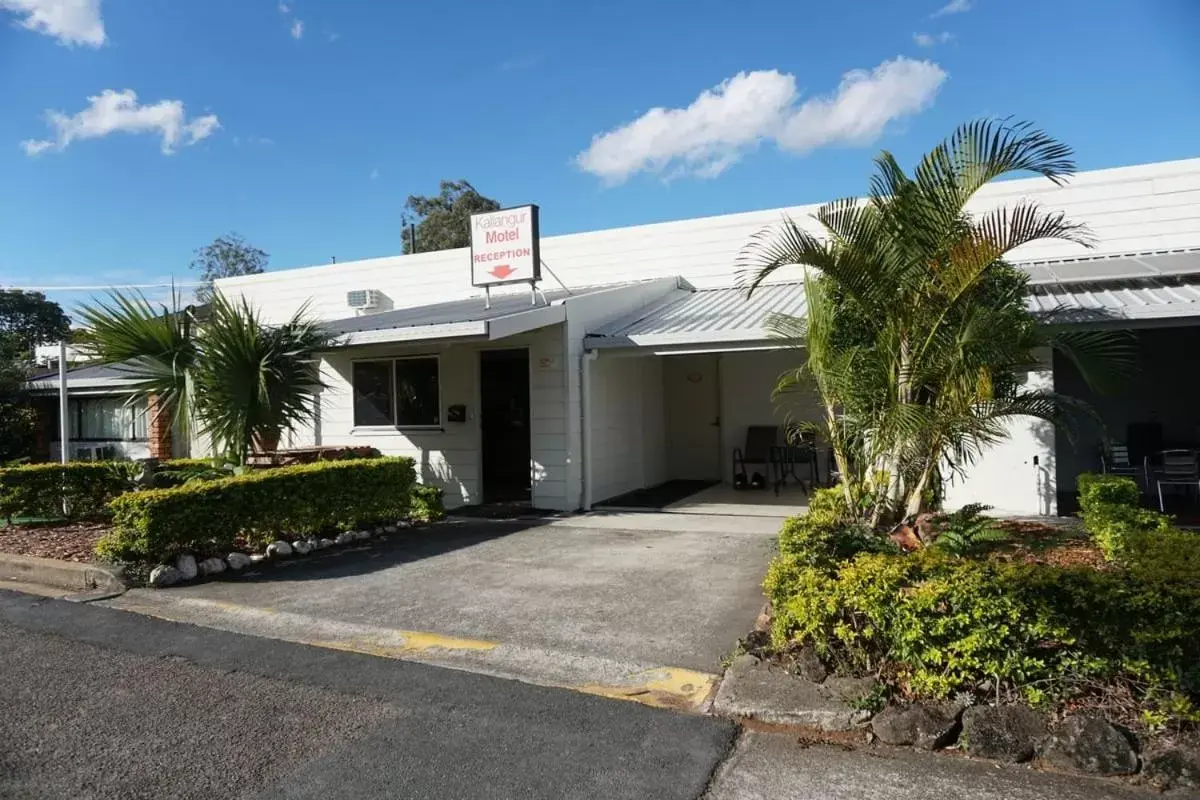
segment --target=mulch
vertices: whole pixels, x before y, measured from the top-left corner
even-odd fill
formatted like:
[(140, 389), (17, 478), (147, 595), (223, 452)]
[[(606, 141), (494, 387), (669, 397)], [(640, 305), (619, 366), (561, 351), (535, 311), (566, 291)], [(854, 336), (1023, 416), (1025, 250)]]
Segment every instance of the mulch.
[(1110, 569), (1112, 565), (1106, 561), (1101, 551), (1082, 529), (1065, 527), (1035, 522), (1006, 520), (997, 524), (1011, 536), (1010, 540), (996, 549), (993, 556), (1001, 559), (1063, 567), (1086, 567), (1098, 570)]
[(65, 522), (27, 523), (0, 527), (0, 552), (84, 563), (94, 561), (94, 549), (97, 542), (111, 527), (107, 522), (82, 521)]

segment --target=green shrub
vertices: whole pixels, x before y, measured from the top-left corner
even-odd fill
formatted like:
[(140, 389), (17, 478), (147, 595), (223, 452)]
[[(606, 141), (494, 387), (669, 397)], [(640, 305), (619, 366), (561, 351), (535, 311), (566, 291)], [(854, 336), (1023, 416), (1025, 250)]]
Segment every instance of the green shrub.
[(258, 548), (280, 537), (292, 538), (348, 530), (361, 525), (395, 520), (408, 514), (411, 489), (415, 481), (414, 461), (408, 457), (324, 462), (252, 472), (232, 477), (126, 494), (113, 501), (113, 530), (97, 544), (97, 555), (107, 560), (136, 561), (161, 561), (182, 551), (224, 555), (240, 536)]
[[(1064, 567), (969, 554), (954, 556), (935, 547), (911, 554), (870, 552), (870, 546), (844, 558), (839, 543), (848, 541), (845, 522), (820, 513), (787, 521), (780, 536), (780, 552), (769, 567), (764, 587), (773, 604), (772, 643), (777, 648), (810, 643), (829, 663), (844, 671), (879, 673), (892, 680), (900, 691), (911, 695), (941, 697), (957, 692), (994, 691), (998, 685), (1038, 703), (1071, 699), (1102, 686), (1121, 686), (1133, 692), (1156, 723), (1191, 719), (1200, 694), (1200, 535), (1172, 528), (1130, 529), (1123, 537), (1119, 558), (1108, 568)], [(1114, 508), (1141, 511), (1113, 503), (1100, 503), (1106, 515)], [(1129, 498), (1119, 487), (1107, 497)]]
[(1128, 477), (1105, 474), (1085, 474), (1079, 476), (1077, 483), (1079, 492), (1081, 515), (1086, 528), (1108, 561), (1119, 560), (1127, 550), (1130, 538), (1136, 534), (1149, 532), (1164, 533), (1171, 529), (1171, 518), (1163, 514), (1141, 507), (1141, 491), (1135, 481)]
[(410, 515), (413, 520), (428, 522), (436, 521), (445, 517), (445, 511), (443, 499), (444, 493), (441, 488), (430, 485), (416, 484), (411, 491), (411, 504)]
[(978, 554), (992, 546), (1006, 541), (1010, 538), (1006, 532), (998, 527), (993, 519), (982, 514), (992, 507), (982, 504), (967, 504), (957, 511), (947, 514), (936, 515), (932, 521), (938, 535), (932, 546), (939, 551), (960, 557)]
[(10, 521), (14, 517), (58, 517), (63, 515), (63, 499), (65, 494), (68, 506), (68, 515), (72, 517), (93, 517), (103, 515), (110, 501), (130, 489), (132, 462), (79, 462), (66, 464), (36, 464), (0, 469), (0, 514)]

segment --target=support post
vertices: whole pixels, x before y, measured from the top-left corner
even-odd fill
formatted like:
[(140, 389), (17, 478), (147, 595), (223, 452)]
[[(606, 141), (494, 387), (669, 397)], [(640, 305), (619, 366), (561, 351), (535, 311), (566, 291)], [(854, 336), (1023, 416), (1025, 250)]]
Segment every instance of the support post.
[(60, 433), (60, 463), (67, 464), (69, 460), (69, 411), (67, 377), (67, 349), (66, 340), (61, 340), (59, 347), (59, 411)]

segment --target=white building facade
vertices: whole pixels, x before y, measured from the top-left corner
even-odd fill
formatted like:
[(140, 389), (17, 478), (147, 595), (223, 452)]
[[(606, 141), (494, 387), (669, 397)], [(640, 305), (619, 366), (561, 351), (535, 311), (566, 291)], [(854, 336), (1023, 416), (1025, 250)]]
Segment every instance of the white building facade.
[[(736, 258), (753, 234), (787, 216), (816, 232), (813, 205), (541, 238), (542, 283), (535, 299), (526, 285), (493, 290), (490, 308), (472, 282), (469, 249), (325, 265), (219, 280), (221, 293), (250, 301), (269, 322), (282, 322), (303, 306), (341, 334), (340, 346), (325, 356), (319, 421), (310, 429), (295, 432), (285, 445), (372, 445), (387, 454), (414, 456), (423, 480), (444, 487), (448, 507), (514, 498), (527, 491), (535, 508), (574, 510), (668, 480), (730, 481), (733, 449), (744, 444), (748, 427), (817, 419), (816, 398), (795, 397), (785, 408), (770, 400), (776, 378), (804, 359), (767, 335), (763, 325), (771, 312), (805, 313), (800, 272), (782, 273), (748, 299), (737, 289)], [(1069, 306), (1081, 311), (1081, 323), (1145, 330), (1149, 349), (1158, 352), (1157, 338), (1185, 336), (1200, 322), (1200, 158), (1081, 173), (1063, 188), (1041, 178), (994, 183), (979, 193), (970, 210), (977, 212), (1028, 198), (1089, 226), (1099, 242), (1092, 250), (1060, 242), (1036, 243), (1012, 255), (1032, 275), (1031, 307)], [(1098, 438), (1070, 444), (1042, 422), (1019, 422), (1005, 441), (948, 488), (948, 505), (985, 501), (1008, 513), (1056, 514), (1078, 471), (1092, 469)], [(1155, 375), (1148, 420), (1141, 420), (1136, 397), (1104, 413), (1116, 425), (1157, 424), (1169, 442), (1200, 439), (1200, 401), (1160, 403), (1155, 397), (1178, 394), (1179, 375)], [(1075, 388), (1078, 380), (1050, 359), (1032, 381)], [(1186, 395), (1200, 391), (1189, 374)]]

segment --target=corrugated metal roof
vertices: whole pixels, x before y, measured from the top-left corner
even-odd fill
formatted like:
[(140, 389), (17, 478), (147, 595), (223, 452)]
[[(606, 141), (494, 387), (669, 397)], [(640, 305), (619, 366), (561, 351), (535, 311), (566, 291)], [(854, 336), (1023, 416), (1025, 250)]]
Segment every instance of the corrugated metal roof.
[[(67, 373), (68, 388), (89, 388), (96, 389), (109, 388), (120, 389), (135, 381), (128, 368), (122, 364), (88, 364), (68, 368)], [(28, 386), (32, 391), (58, 390), (58, 370), (50, 370), (31, 376)]]
[(1112, 321), (1158, 319), (1193, 316), (1200, 317), (1200, 277), (1189, 276), (1178, 278), (1165, 278), (1068, 284), (1033, 285), (1027, 303), (1033, 313), (1046, 313), (1059, 309), (1068, 312), (1069, 320), (1084, 323)]
[[(484, 296), (363, 315), (332, 321), (325, 324), (328, 329), (339, 334), (365, 331), (489, 321), (535, 308), (527, 291), (520, 293), (493, 293), (490, 308), (485, 308)], [(546, 301), (553, 305), (569, 296), (563, 289), (547, 289), (545, 293)], [(572, 294), (579, 295), (596, 291), (596, 286), (587, 289), (575, 290)], [(539, 291), (538, 306), (546, 306)]]
[(1145, 279), (1186, 275), (1200, 275), (1200, 247), (1173, 251), (1150, 252), (1023, 262), (1016, 264), (1030, 276), (1030, 285), (1076, 283), (1094, 283), (1102, 281)]
[(744, 289), (730, 287), (678, 293), (664, 303), (604, 326), (588, 334), (587, 347), (640, 346), (659, 346), (739, 342), (744, 343), (761, 342), (769, 338), (764, 326), (774, 312), (801, 317), (805, 312), (804, 286), (800, 282), (760, 286), (748, 299)]

